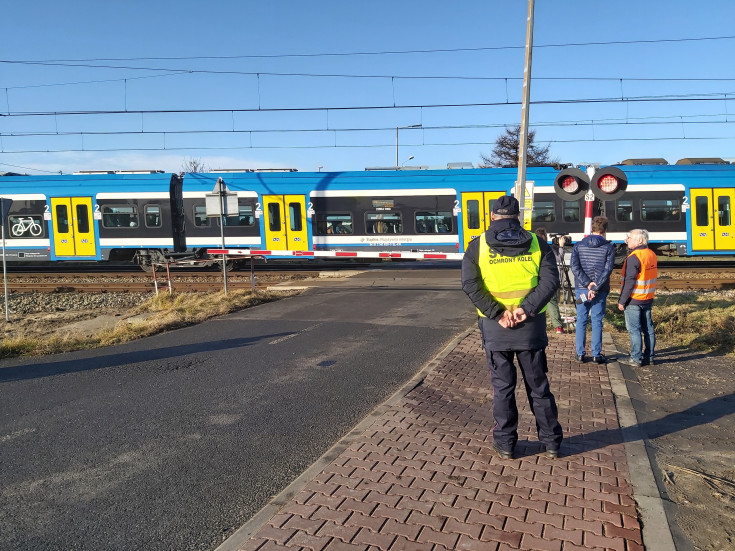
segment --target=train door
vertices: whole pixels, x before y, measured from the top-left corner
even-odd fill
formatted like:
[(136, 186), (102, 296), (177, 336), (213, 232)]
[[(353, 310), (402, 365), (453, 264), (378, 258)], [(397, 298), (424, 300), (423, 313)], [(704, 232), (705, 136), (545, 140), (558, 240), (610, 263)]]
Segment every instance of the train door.
[(65, 197), (63, 198), (51, 198), (51, 205), (54, 236), (53, 242), (55, 257), (96, 257), (97, 253), (96, 246), (95, 228), (92, 213), (92, 197)]
[(470, 192), (462, 194), (463, 229), (464, 243), (464, 249), (465, 251), (469, 242), (483, 233), (489, 225), (493, 205), (496, 199), (506, 193), (501, 192)]
[(691, 189), (691, 196), (692, 209), (691, 220), (692, 251), (730, 251), (735, 250), (735, 234), (733, 226), (732, 211), (733, 202), (735, 202), (735, 191), (731, 188), (717, 188), (713, 189)]
[(715, 250), (720, 251), (735, 251), (735, 228), (733, 228), (732, 211), (733, 202), (735, 202), (735, 189), (731, 188), (721, 188), (719, 189), (713, 189), (713, 205), (715, 209), (714, 223), (715, 235)]
[(265, 245), (267, 250), (308, 250), (308, 234), (306, 221), (305, 196), (301, 195), (271, 195), (263, 196), (265, 233), (266, 241)]

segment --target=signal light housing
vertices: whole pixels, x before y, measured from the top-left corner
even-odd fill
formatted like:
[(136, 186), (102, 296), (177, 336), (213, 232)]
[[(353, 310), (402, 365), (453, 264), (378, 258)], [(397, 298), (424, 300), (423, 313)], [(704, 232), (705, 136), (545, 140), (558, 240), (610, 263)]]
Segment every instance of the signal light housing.
[(568, 168), (561, 171), (556, 177), (554, 183), (554, 188), (557, 195), (567, 201), (575, 201), (583, 197), (590, 187), (590, 181), (586, 173), (577, 168)]
[(591, 182), (591, 190), (597, 198), (603, 201), (615, 200), (622, 196), (627, 188), (628, 182), (627, 177), (623, 171), (615, 167), (607, 167), (597, 171), (594, 175)]

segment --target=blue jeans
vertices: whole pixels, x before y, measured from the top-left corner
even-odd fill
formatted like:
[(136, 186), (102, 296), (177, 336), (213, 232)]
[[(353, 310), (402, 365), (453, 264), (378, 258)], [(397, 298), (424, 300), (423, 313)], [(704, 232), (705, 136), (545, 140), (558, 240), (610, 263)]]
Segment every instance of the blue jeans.
[(638, 362), (647, 363), (654, 356), (655, 350), (655, 335), (652, 320), (652, 304), (629, 304), (624, 310), (626, 326), (630, 336), (630, 355), (632, 359)]
[[(591, 356), (596, 357), (602, 355), (602, 329), (606, 306), (606, 299), (609, 292), (598, 292), (591, 301), (577, 305), (576, 334), (576, 355), (581, 356), (585, 355), (586, 332), (587, 325), (591, 320)], [(579, 299), (581, 295), (588, 295), (588, 289), (575, 289), (575, 298)]]

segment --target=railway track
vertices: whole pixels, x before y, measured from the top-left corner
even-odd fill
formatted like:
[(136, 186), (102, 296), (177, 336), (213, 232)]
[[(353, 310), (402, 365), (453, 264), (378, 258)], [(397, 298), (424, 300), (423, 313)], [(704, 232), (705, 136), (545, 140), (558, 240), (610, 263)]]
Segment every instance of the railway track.
[[(152, 274), (139, 272), (113, 272), (25, 273), (15, 272), (8, 274), (8, 290), (15, 293), (34, 292), (56, 293), (63, 292), (85, 292), (89, 293), (112, 292), (154, 292), (157, 283), (159, 289), (168, 289), (169, 281), (165, 273), (157, 274), (155, 283)], [(663, 268), (659, 270), (659, 290), (720, 290), (735, 289), (735, 269), (717, 269), (679, 266), (675, 268)], [(223, 286), (222, 274), (216, 272), (186, 271), (171, 272), (171, 287), (178, 292), (209, 292), (221, 290)], [(318, 270), (256, 272), (254, 281), (256, 290), (279, 283), (303, 281), (319, 277)], [(228, 289), (251, 289), (253, 285), (250, 272), (230, 272), (227, 277)], [(613, 290), (620, 287), (620, 272), (616, 269), (611, 279)]]
[[(104, 273), (92, 272), (42, 273), (9, 273), (7, 277), (9, 291), (18, 293), (31, 292), (57, 293), (62, 292), (85, 292), (89, 293), (120, 292), (142, 293), (155, 291), (157, 285), (159, 289), (168, 289), (169, 285), (177, 292), (208, 292), (221, 290), (223, 286), (223, 278), (221, 273), (213, 272), (171, 272), (170, 281), (165, 273), (157, 273), (155, 280), (151, 273), (137, 272), (108, 272)], [(285, 281), (300, 281), (319, 277), (319, 272), (310, 271), (265, 272), (254, 276), (255, 289), (261, 289)], [(245, 272), (228, 273), (227, 279), (228, 289), (252, 289), (253, 281), (250, 274)]]

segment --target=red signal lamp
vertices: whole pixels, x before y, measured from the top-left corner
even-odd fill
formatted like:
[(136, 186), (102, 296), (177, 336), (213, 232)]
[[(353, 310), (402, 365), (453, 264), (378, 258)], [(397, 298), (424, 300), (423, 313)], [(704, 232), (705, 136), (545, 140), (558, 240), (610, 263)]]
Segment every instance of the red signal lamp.
[(554, 188), (557, 195), (568, 201), (575, 201), (583, 197), (585, 193), (590, 187), (590, 182), (586, 173), (577, 168), (568, 168), (561, 171), (556, 177), (554, 183)]
[(615, 167), (607, 167), (597, 171), (593, 177), (591, 183), (591, 190), (598, 199), (605, 201), (615, 200), (622, 196), (626, 190), (628, 184), (627, 177), (623, 171)]

